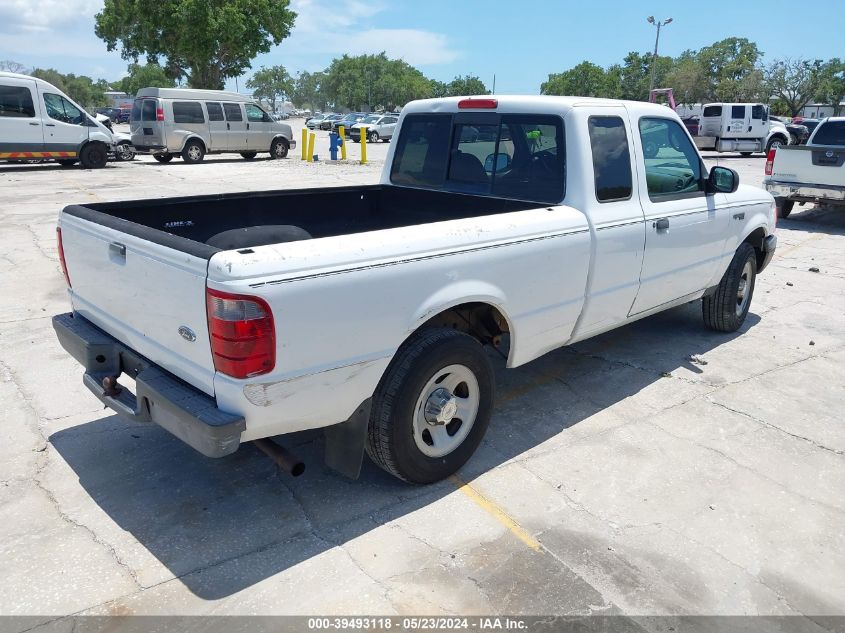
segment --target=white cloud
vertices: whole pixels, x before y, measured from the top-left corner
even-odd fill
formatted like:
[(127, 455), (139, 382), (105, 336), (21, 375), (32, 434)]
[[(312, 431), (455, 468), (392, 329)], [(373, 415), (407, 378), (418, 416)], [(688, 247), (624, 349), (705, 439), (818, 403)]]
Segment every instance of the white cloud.
[(0, 33), (13, 33), (24, 31), (39, 33), (48, 32), (61, 27), (90, 19), (92, 15), (100, 10), (103, 4), (102, 0), (1, 0), (0, 5)]
[(388, 6), (375, 2), (364, 2), (360, 0), (292, 0), (291, 7), (298, 15), (291, 36), (281, 44), (283, 51), (296, 51), (299, 58), (304, 51), (337, 55), (346, 54), (376, 54), (384, 51), (389, 57), (402, 59), (413, 65), (445, 64), (453, 61), (461, 56), (460, 51), (453, 48), (444, 34), (416, 29), (363, 28), (378, 14), (386, 10)]

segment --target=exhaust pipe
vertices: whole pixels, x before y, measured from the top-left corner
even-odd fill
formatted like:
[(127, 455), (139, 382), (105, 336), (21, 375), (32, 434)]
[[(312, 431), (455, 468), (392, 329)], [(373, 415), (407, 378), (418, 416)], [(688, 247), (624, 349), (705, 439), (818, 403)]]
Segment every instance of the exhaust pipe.
[(252, 442), (257, 448), (263, 452), (288, 473), (295, 477), (302, 475), (305, 470), (305, 465), (302, 460), (283, 447), (269, 439), (265, 438), (261, 438)]

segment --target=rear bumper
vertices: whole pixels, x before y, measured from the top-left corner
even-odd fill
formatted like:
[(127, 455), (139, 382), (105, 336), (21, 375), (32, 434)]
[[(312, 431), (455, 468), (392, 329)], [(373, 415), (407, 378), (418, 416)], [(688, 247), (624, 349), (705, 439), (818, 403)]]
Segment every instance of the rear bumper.
[[(83, 382), (105, 406), (133, 420), (156, 423), (204, 455), (211, 457), (221, 457), (232, 453), (238, 448), (245, 425), (244, 417), (220, 411), (213, 398), (186, 384), (127, 347), (74, 312), (53, 316), (53, 325), (61, 346), (85, 368)], [(134, 378), (137, 392), (133, 395), (126, 387), (119, 387), (119, 392), (108, 393), (102, 382), (107, 377), (118, 377), (122, 372)]]
[(800, 183), (766, 180), (764, 183), (766, 190), (774, 196), (796, 201), (811, 202), (845, 202), (845, 186)]

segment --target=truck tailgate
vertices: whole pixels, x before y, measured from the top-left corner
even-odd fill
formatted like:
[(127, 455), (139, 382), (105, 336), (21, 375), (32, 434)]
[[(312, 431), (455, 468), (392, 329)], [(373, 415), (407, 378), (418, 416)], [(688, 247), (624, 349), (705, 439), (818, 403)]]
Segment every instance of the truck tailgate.
[(845, 147), (835, 146), (795, 146), (785, 147), (781, 146), (775, 154), (772, 170), (772, 179), (782, 182), (791, 182), (832, 186), (845, 187)]
[(209, 395), (213, 395), (214, 370), (208, 334), (205, 298), (207, 259), (203, 258), (63, 212), (59, 223), (65, 260), (71, 285), (70, 295), (74, 311), (146, 358)]

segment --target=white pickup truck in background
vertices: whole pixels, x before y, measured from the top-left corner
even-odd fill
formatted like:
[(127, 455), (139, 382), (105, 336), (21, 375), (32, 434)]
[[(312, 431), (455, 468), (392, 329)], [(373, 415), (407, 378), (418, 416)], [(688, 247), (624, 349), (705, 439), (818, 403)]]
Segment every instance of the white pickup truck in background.
[(824, 205), (845, 206), (845, 117), (831, 117), (820, 122), (809, 138), (806, 145), (782, 147), (769, 152), (765, 169), (764, 186), (776, 199), (780, 217), (788, 217), (797, 201), (803, 205), (808, 202)]
[[(776, 249), (774, 200), (763, 189), (739, 185), (737, 172), (721, 166), (708, 171), (680, 119), (665, 107), (644, 103), (568, 97), (510, 97), (421, 100), (405, 106), (379, 185), (244, 193), (67, 206), (58, 217), (59, 251), (73, 310), (52, 320), (62, 346), (85, 367), (84, 384), (107, 406), (132, 419), (155, 422), (209, 457), (225, 456), (251, 440), (268, 453), (281, 450), (266, 437), (325, 427), (327, 464), (348, 476), (358, 476), (365, 450), (376, 464), (408, 482), (425, 483), (443, 479), (464, 464), (479, 444), (491, 419), (495, 383), (488, 348), (497, 348), (515, 368), (548, 352), (692, 300), (702, 300), (704, 325), (719, 332), (737, 331), (747, 316), (757, 276)], [(280, 461), (296, 473), (302, 465), (284, 454)], [(644, 141), (661, 140), (658, 150), (644, 154)], [(134, 392), (117, 381), (124, 375), (134, 380)]]

